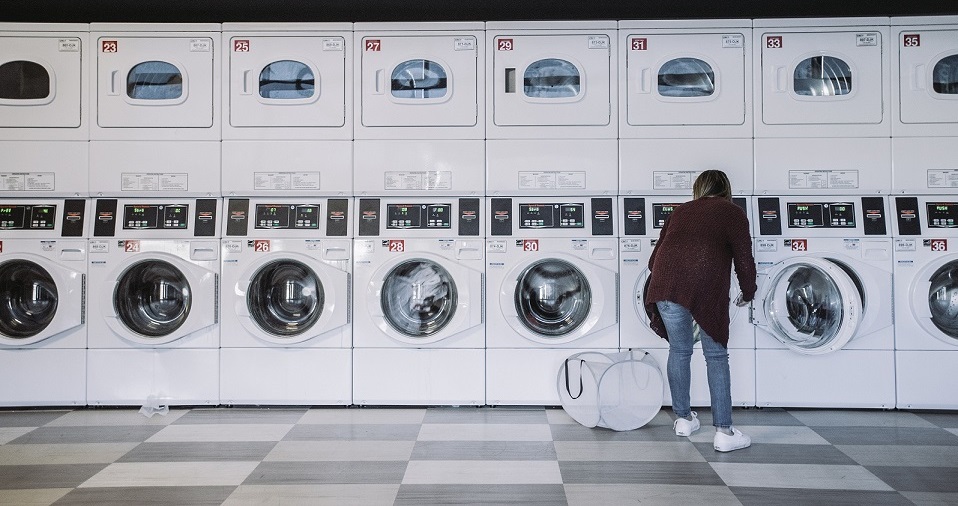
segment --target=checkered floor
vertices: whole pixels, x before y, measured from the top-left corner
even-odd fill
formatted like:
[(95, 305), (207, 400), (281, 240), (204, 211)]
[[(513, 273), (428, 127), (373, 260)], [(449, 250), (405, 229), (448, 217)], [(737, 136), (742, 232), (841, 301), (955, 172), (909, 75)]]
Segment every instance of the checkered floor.
[(753, 438), (753, 447), (723, 455), (712, 450), (709, 412), (700, 410), (703, 430), (687, 439), (673, 435), (671, 412), (664, 410), (646, 427), (625, 433), (579, 426), (560, 409), (470, 408), (411, 409), (333, 408), (307, 409), (190, 409), (148, 418), (131, 409), (108, 409), (0, 411), (0, 504), (449, 504), (453, 503), (618, 504), (871, 504), (958, 504), (958, 413), (919, 413), (887, 411), (750, 409), (734, 411), (735, 424)]

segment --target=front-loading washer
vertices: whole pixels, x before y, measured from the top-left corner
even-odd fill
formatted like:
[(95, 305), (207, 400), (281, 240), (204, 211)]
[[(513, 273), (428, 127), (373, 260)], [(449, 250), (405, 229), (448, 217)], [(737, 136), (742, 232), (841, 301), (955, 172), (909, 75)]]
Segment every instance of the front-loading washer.
[(219, 403), (219, 345), (220, 199), (182, 199), (140, 198), (136, 199), (95, 199), (89, 244), (88, 353), (87, 397), (89, 405), (195, 405)]
[(486, 99), (486, 193), (490, 196), (554, 196), (558, 195), (611, 196), (616, 194), (618, 186), (617, 163), (618, 135), (616, 23), (612, 21), (525, 21), (521, 22), (488, 22), (485, 27), (488, 48)]
[(891, 19), (891, 41), (897, 48), (893, 50), (892, 75), (893, 104), (892, 114), (893, 194), (953, 194), (958, 192), (958, 107), (958, 16), (938, 16), (934, 17), (896, 17)]
[(224, 196), (351, 196), (352, 190), (353, 71), (352, 66), (352, 25), (348, 23), (224, 23), (221, 46), (226, 52), (223, 58), (222, 190)]
[(747, 19), (666, 21), (662, 20), (620, 21), (618, 25), (619, 61), (624, 73), (619, 85), (619, 194), (631, 196), (654, 195), (691, 195), (694, 180), (703, 170), (718, 169), (728, 174), (734, 195), (751, 195), (753, 188), (752, 65), (752, 21)]
[(86, 199), (35, 199), (0, 199), (0, 358), (0, 406), (86, 405), (86, 350), (87, 344), (86, 303), (87, 244), (84, 227), (89, 205)]
[(895, 266), (894, 270), (895, 340), (897, 399), (896, 406), (901, 409), (958, 409), (958, 393), (944, 385), (950, 385), (958, 363), (958, 260), (955, 250), (958, 243), (958, 202), (954, 195), (920, 195), (894, 197)]
[(359, 196), (484, 196), (485, 139), (485, 109), (483, 105), (485, 81), (485, 36), (483, 22), (418, 22), (414, 23), (355, 23), (353, 43), (355, 67), (356, 104), (354, 108), (354, 195)]
[(857, 18), (757, 19), (753, 20), (754, 107), (755, 195), (862, 195), (891, 192), (891, 142), (889, 30), (889, 17), (866, 17)]
[(222, 242), (220, 376), (220, 399), (223, 404), (288, 405), (347, 405), (351, 403), (351, 351), (352, 329), (350, 314), (352, 229), (350, 209), (351, 199), (305, 197), (289, 198), (226, 198)]
[(885, 196), (789, 196), (785, 197), (757, 197), (754, 202), (755, 257), (758, 269), (758, 290), (753, 305), (753, 322), (756, 327), (756, 402), (758, 406), (893, 408), (895, 396), (894, 332), (892, 309), (892, 239), (887, 225)]
[(614, 198), (607, 197), (534, 197), (498, 198), (490, 197), (487, 204), (489, 215), (486, 246), (487, 364), (487, 403), (495, 405), (559, 405), (559, 397), (556, 387), (557, 373), (565, 358), (583, 351), (614, 352), (619, 350), (618, 285), (619, 280)]
[(480, 405), (485, 404), (485, 325), (483, 311), (484, 261), (482, 232), (483, 200), (476, 198), (358, 198), (356, 205), (356, 235), (354, 247), (353, 401), (361, 405)]
[[(621, 227), (619, 243), (620, 303), (620, 347), (624, 349), (641, 349), (651, 354), (659, 365), (666, 385), (663, 402), (671, 406), (671, 395), (668, 388), (667, 369), (669, 344), (652, 330), (645, 304), (645, 295), (651, 274), (648, 264), (664, 223), (676, 208), (688, 201), (689, 197), (667, 196), (623, 197), (618, 200)], [(729, 333), (731, 338), (728, 342), (732, 401), (735, 406), (755, 406), (755, 345), (754, 328), (750, 320), (750, 307), (738, 307), (733, 302), (739, 291), (738, 281), (733, 270), (730, 274)], [(692, 406), (709, 406), (711, 401), (708, 388), (706, 365), (700, 344), (696, 343), (693, 353), (691, 402)], [(732, 201), (741, 207), (753, 222), (750, 197), (734, 197)]]
[(88, 195), (89, 121), (88, 67), (85, 60), (92, 55), (88, 40), (89, 24), (19, 23), (0, 23), (0, 151), (5, 154), (0, 162), (0, 193), (10, 198), (33, 197), (75, 197)]
[(90, 38), (96, 56), (89, 59), (91, 81), (90, 100), (95, 119), (91, 121), (90, 142), (90, 194), (95, 197), (207, 197), (220, 195), (221, 85), (220, 23), (180, 24), (151, 24), (91, 23)]

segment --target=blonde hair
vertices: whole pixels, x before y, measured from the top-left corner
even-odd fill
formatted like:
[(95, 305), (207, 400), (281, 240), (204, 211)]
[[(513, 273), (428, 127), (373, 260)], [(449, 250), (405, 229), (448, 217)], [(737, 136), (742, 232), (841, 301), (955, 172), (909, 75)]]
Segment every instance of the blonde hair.
[(703, 197), (720, 197), (728, 199), (732, 198), (731, 184), (726, 174), (722, 170), (705, 170), (697, 177), (693, 185), (693, 198), (697, 199)]

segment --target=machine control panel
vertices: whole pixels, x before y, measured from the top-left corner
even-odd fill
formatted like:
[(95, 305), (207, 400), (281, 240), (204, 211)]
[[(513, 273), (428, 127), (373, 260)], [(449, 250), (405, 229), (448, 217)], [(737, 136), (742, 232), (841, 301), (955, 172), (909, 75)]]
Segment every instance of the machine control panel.
[(519, 203), (519, 229), (584, 228), (585, 206), (581, 203), (549, 204), (548, 205)]
[(311, 204), (255, 204), (255, 229), (319, 229), (320, 206)]
[(452, 205), (447, 203), (439, 204), (416, 204), (412, 205), (402, 204), (387, 204), (386, 213), (386, 229), (451, 229), (451, 223)]
[(653, 220), (652, 224), (654, 229), (660, 229), (664, 227), (666, 221), (671, 215), (682, 203), (652, 203), (652, 216)]
[(757, 199), (758, 206), (759, 234), (763, 236), (805, 234), (802, 230), (814, 229), (829, 230), (831, 234), (825, 236), (846, 236), (851, 233), (860, 233), (866, 236), (879, 236), (888, 234), (886, 215), (886, 203), (884, 197), (860, 197), (844, 200), (832, 200), (825, 198), (801, 197), (783, 202), (777, 197), (761, 197)]
[(57, 205), (41, 205), (19, 204), (11, 205), (5, 204), (0, 206), (0, 230), (51, 230), (55, 228), (56, 223)]
[(188, 228), (189, 212), (189, 204), (163, 204), (159, 205), (149, 204), (128, 204), (123, 207), (123, 230), (184, 229)]
[(927, 214), (927, 226), (930, 228), (954, 228), (958, 227), (958, 202), (926, 202)]
[(848, 202), (822, 203), (801, 203), (789, 202), (787, 206), (788, 228), (797, 228), (829, 227), (836, 228), (855, 228), (856, 224), (855, 215), (855, 204)]

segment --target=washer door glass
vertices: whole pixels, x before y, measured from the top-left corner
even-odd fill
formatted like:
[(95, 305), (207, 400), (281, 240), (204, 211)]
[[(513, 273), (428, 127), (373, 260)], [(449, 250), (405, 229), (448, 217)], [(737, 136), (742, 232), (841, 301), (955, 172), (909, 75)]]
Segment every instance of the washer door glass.
[(958, 94), (958, 54), (954, 55), (950, 55), (938, 61), (933, 68), (933, 88), (935, 93), (953, 95)]
[(802, 263), (784, 268), (772, 283), (772, 293), (766, 302), (770, 319), (776, 333), (785, 343), (798, 349), (811, 350), (828, 346), (838, 335), (841, 328), (843, 313), (843, 295), (835, 282), (829, 274), (816, 266)]
[(958, 261), (952, 261), (939, 268), (932, 276), (928, 296), (928, 301), (932, 323), (945, 334), (951, 338), (958, 339)]
[(58, 292), (55, 282), (47, 271), (38, 264), (23, 260), (13, 260), (0, 264), (0, 333), (9, 338), (22, 339), (33, 337), (45, 329), (54, 319), (58, 305)]
[(46, 69), (38, 63), (27, 61), (10, 61), (0, 65), (0, 99), (9, 100), (38, 100), (47, 98), (50, 94), (50, 76)]
[(393, 71), (391, 77), (391, 92), (394, 97), (408, 99), (434, 99), (443, 97), (447, 94), (448, 84), (447, 72), (438, 62), (422, 59), (401, 62)]
[(160, 337), (168, 335), (180, 327), (186, 320), (190, 311), (192, 300), (192, 293), (190, 285), (184, 274), (175, 266), (163, 260), (146, 260), (134, 264), (125, 270), (119, 278), (113, 296), (114, 307), (118, 317), (130, 330), (148, 337)]
[(303, 263), (288, 258), (268, 263), (258, 270), (250, 282), (247, 293), (247, 305), (254, 322), (262, 329), (271, 334), (283, 337), (295, 336), (304, 332), (314, 325), (322, 313), (325, 302), (325, 295), (322, 284), (315, 272)]
[(711, 96), (715, 90), (715, 78), (713, 69), (709, 64), (698, 58), (684, 57), (670, 60), (660, 67), (658, 78), (658, 92), (664, 97), (704, 97)]
[(129, 72), (127, 78), (127, 94), (131, 99), (146, 100), (168, 100), (179, 99), (183, 93), (183, 76), (175, 65), (161, 61), (147, 61), (135, 65)]
[(852, 90), (852, 73), (848, 64), (841, 59), (829, 56), (816, 56), (802, 61), (796, 67), (794, 71), (794, 89), (796, 94), (804, 96), (837, 96), (850, 94)]
[(592, 292), (586, 276), (570, 262), (557, 259), (545, 259), (531, 265), (523, 271), (519, 277), (515, 293), (515, 305), (520, 319), (527, 328), (541, 335), (552, 337), (562, 336), (574, 330), (585, 320), (589, 313), (592, 299)]
[(297, 61), (287, 60), (273, 62), (265, 66), (259, 75), (259, 93), (262, 98), (284, 100), (309, 98), (313, 96), (315, 81), (313, 71), (305, 64)]
[(449, 272), (439, 264), (425, 259), (413, 259), (401, 263), (389, 271), (384, 280), (381, 295), (381, 308), (387, 322), (395, 329), (405, 335), (413, 337), (426, 337), (440, 331), (451, 321), (456, 312), (458, 295), (456, 284)]
[(574, 64), (566, 60), (552, 58), (535, 61), (526, 68), (523, 78), (524, 94), (529, 97), (538, 98), (568, 98), (577, 96), (580, 92), (580, 73)]

